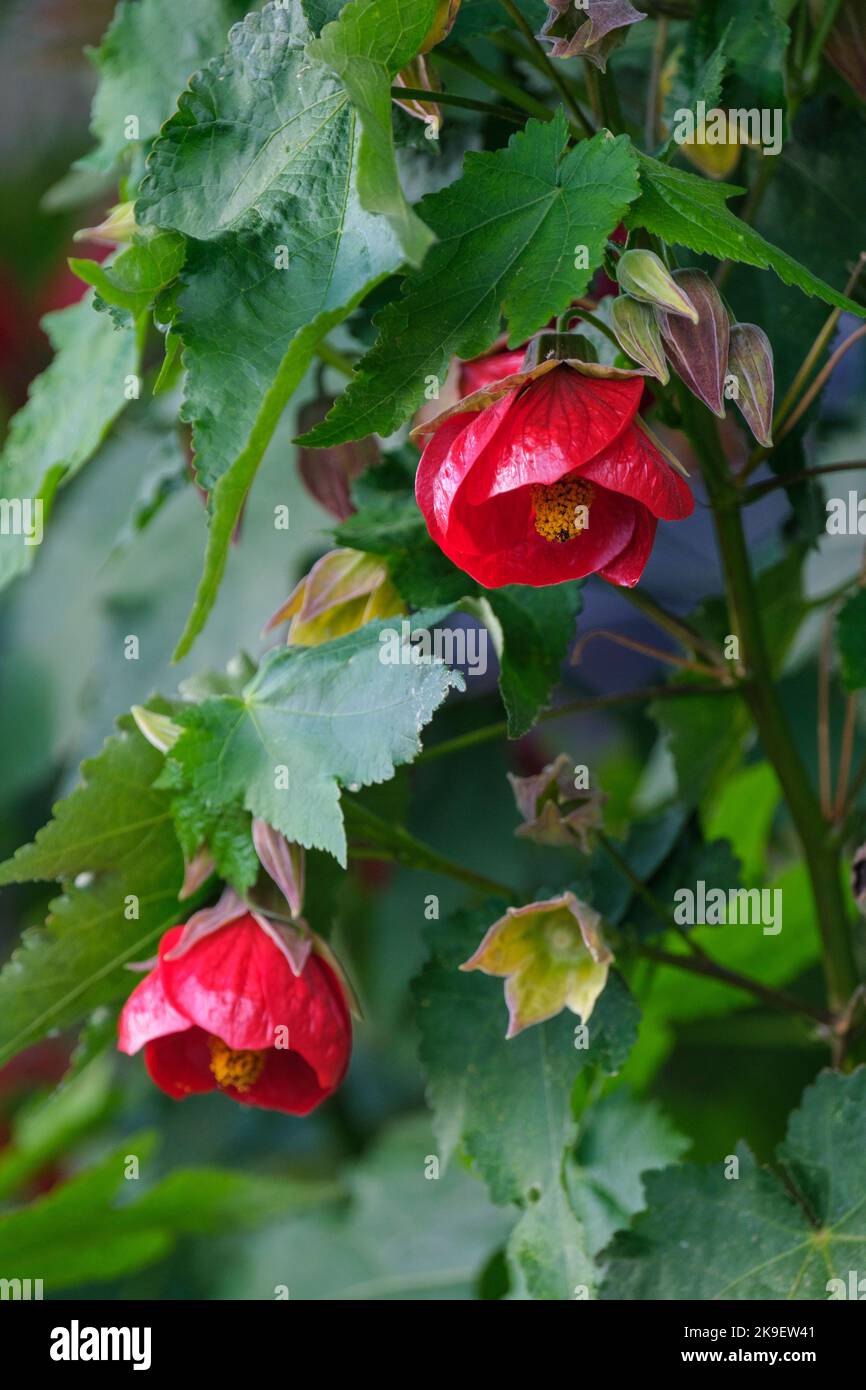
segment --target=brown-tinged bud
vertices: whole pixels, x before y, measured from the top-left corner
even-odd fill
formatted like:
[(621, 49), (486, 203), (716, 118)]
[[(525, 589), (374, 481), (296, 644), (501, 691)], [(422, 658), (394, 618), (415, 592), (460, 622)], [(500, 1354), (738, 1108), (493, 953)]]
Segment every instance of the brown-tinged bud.
[(551, 43), (550, 56), (563, 59), (582, 56), (604, 72), (609, 54), (625, 40), (627, 27), (646, 18), (626, 0), (589, 0), (577, 6), (572, 0), (547, 0), (549, 14), (537, 39)]
[(698, 312), (688, 296), (655, 253), (644, 248), (625, 251), (617, 263), (616, 277), (621, 289), (634, 298), (675, 315), (685, 316), (694, 323), (698, 323)]
[(185, 870), (183, 883), (178, 895), (179, 901), (184, 901), (195, 894), (199, 889), (215, 871), (215, 863), (207, 847), (202, 845), (190, 861), (185, 863)]
[(729, 351), (730, 325), (726, 309), (712, 280), (700, 269), (674, 271), (674, 279), (696, 308), (700, 320), (695, 324), (681, 316), (657, 311), (659, 324), (668, 360), (689, 389), (720, 418), (724, 418), (724, 386)]
[[(414, 60), (397, 74), (394, 79), (394, 86), (429, 91), (432, 95), (441, 90), (436, 74), (431, 70), (423, 54), (419, 54)], [(411, 116), (424, 121), (427, 125), (426, 136), (431, 139), (437, 139), (442, 120), (442, 109), (435, 101), (414, 97), (401, 98), (394, 96), (394, 102)]]
[(669, 375), (660, 333), (654, 312), (650, 306), (626, 295), (619, 295), (613, 302), (611, 309), (611, 325), (620, 346), (625, 354), (644, 367), (664, 385), (669, 381)]
[(440, 0), (432, 26), (420, 49), (420, 53), (425, 54), (447, 37), (456, 21), (462, 0)]
[(269, 622), (268, 629), (291, 618), (287, 641), (289, 645), (318, 645), (356, 630), (371, 620), (405, 614), (407, 609), (392, 583), (386, 566), (378, 557), (342, 547), (328, 553), (316, 563)]
[(728, 371), (736, 380), (737, 392), (733, 398), (757, 441), (766, 448), (772, 448), (772, 427), (774, 400), (774, 376), (772, 347), (766, 333), (755, 324), (737, 324), (731, 326)]
[[(351, 483), (370, 467), (377, 465), (380, 461), (379, 450), (374, 438), (367, 438), (321, 449), (313, 449), (302, 446), (298, 448), (298, 467), (300, 476), (307, 490), (325, 509), (339, 521), (345, 521), (355, 510), (350, 497)], [(333, 404), (332, 397), (322, 396), (304, 405), (299, 412), (299, 432), (304, 434), (310, 431), (325, 418)]]

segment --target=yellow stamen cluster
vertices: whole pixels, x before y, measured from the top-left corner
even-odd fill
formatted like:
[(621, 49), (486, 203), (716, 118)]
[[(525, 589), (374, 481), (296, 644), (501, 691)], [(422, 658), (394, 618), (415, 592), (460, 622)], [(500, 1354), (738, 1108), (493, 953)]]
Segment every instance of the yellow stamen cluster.
[(265, 1052), (260, 1050), (232, 1050), (220, 1039), (212, 1035), (208, 1040), (211, 1055), (210, 1069), (220, 1087), (232, 1087), (242, 1093), (247, 1091), (260, 1079), (265, 1061)]
[(534, 512), (533, 521), (535, 529), (544, 539), (555, 542), (564, 542), (578, 535), (587, 527), (589, 510), (595, 491), (592, 484), (573, 475), (568, 475), (549, 485), (536, 484), (530, 489)]

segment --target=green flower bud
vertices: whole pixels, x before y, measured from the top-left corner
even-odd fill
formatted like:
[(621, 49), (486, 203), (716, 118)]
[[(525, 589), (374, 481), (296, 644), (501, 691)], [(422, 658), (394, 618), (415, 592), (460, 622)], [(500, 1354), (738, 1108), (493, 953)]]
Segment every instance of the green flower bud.
[(650, 306), (626, 295), (621, 295), (614, 300), (611, 309), (611, 324), (619, 344), (625, 354), (644, 367), (664, 385), (669, 381), (669, 374), (660, 333), (654, 312)]
[(625, 251), (617, 264), (617, 279), (621, 288), (634, 298), (650, 304), (671, 314), (685, 316), (694, 323), (698, 323), (698, 312), (688, 296), (655, 253), (644, 248)]

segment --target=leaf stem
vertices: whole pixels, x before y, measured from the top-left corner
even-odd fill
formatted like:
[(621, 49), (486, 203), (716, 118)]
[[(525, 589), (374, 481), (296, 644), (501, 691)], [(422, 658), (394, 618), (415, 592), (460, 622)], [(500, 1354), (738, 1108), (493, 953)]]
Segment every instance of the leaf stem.
[(700, 651), (712, 661), (717, 664), (724, 660), (723, 654), (714, 643), (700, 634), (686, 621), (671, 613), (647, 592), (638, 588), (632, 589), (605, 581), (622, 598), (640, 611), (673, 637), (688, 651), (695, 653)]
[(596, 829), (596, 837), (612, 862), (626, 879), (633, 889), (668, 930), (677, 932), (694, 955), (705, 957), (706, 953), (674, 919), (663, 903), (638, 876), (632, 867), (604, 832)]
[(326, 341), (320, 341), (315, 350), (315, 356), (324, 364), (331, 367), (350, 379), (354, 374), (354, 365), (350, 359), (331, 345)]
[(369, 859), (399, 863), (405, 866), (443, 875), (485, 894), (492, 894), (513, 902), (518, 896), (514, 889), (462, 866), (444, 856), (412, 835), (402, 827), (393, 825), (357, 802), (344, 795), (341, 802), (350, 828), (357, 830), (359, 838), (350, 842), (349, 857), (353, 859)]
[(428, 102), (434, 101), (437, 103), (485, 113), (518, 125), (523, 125), (525, 121), (525, 114), (479, 100), (441, 91), (432, 92), (428, 89), (399, 86), (392, 86), (390, 90), (391, 97), (399, 99), (410, 98)]
[(553, 119), (554, 113), (550, 108), (509, 78), (486, 68), (469, 55), (458, 49), (436, 49), (434, 55), (437, 66), (443, 63), (467, 74), (508, 99), (512, 104), (538, 119), (548, 122)]
[(572, 93), (569, 86), (548, 55), (538, 42), (531, 26), (513, 0), (499, 0), (516, 26), (523, 34), (534, 52), (538, 54), (540, 59), (539, 64), (562, 97), (565, 104), (589, 136), (595, 135), (595, 130)]
[[(546, 722), (591, 710), (601, 710), (627, 704), (669, 698), (727, 695), (736, 693), (737, 685), (705, 684), (694, 683), (679, 685), (659, 685), (603, 695), (582, 698), (543, 712), (539, 715), (538, 723)], [(507, 721), (503, 720), (486, 725), (425, 748), (415, 760), (414, 765), (428, 762), (496, 739), (508, 733)]]
[(806, 1017), (826, 1028), (832, 1028), (835, 1021), (834, 1015), (828, 1011), (739, 973), (705, 956), (700, 957), (679, 955), (642, 943), (627, 941), (629, 945), (640, 955), (659, 964), (668, 966), (712, 979), (748, 993), (777, 1009)]

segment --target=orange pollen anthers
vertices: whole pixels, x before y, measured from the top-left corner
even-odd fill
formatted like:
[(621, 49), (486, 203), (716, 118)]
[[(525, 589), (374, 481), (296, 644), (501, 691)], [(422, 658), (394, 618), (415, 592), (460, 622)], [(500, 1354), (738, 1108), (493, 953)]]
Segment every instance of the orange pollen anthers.
[(220, 1039), (211, 1035), (207, 1040), (211, 1055), (210, 1069), (220, 1087), (232, 1087), (242, 1093), (248, 1091), (259, 1079), (263, 1071), (266, 1053), (261, 1050), (232, 1050)]
[(548, 485), (534, 484), (531, 488), (531, 497), (534, 510), (533, 523), (538, 534), (548, 541), (565, 542), (580, 534), (589, 525), (589, 511), (595, 491), (592, 484), (572, 474)]

